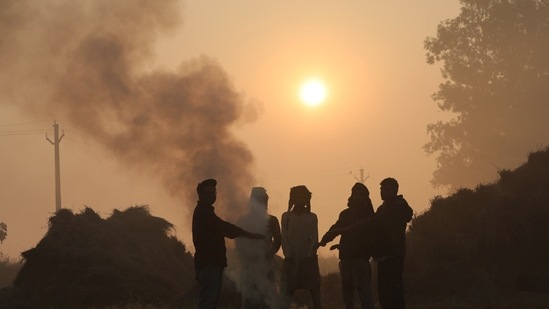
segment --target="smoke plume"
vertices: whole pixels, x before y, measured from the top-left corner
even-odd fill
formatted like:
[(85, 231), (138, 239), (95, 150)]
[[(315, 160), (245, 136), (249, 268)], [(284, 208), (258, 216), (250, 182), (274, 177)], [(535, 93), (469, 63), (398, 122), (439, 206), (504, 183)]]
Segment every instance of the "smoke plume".
[(269, 308), (280, 308), (280, 297), (277, 292), (276, 287), (277, 283), (276, 270), (278, 267), (274, 258), (268, 254), (269, 250), (272, 246), (271, 239), (272, 233), (268, 227), (269, 216), (267, 212), (267, 208), (265, 204), (254, 199), (250, 198), (249, 208), (247, 213), (242, 216), (238, 220), (238, 225), (249, 231), (255, 232), (263, 235), (267, 235), (267, 239), (263, 241), (252, 240), (244, 238), (236, 238), (235, 243), (239, 259), (238, 276), (234, 279), (242, 294), (245, 308), (263, 308), (264, 305)]
[(253, 157), (246, 145), (236, 139), (231, 132), (232, 126), (242, 119), (243, 110), (247, 107), (241, 94), (236, 92), (226, 73), (214, 60), (204, 57), (186, 61), (173, 71), (164, 70), (146, 71), (154, 59), (154, 47), (158, 38), (182, 25), (180, 1), (174, 0), (150, 1), (68, 1), (0, 0), (0, 88), (1, 104), (16, 104), (25, 111), (35, 116), (48, 117), (67, 123), (105, 147), (122, 162), (130, 167), (137, 167), (160, 180), (173, 195), (194, 204), (196, 183), (206, 178), (216, 178), (222, 188), (219, 198), (223, 200), (228, 215), (238, 213), (233, 207), (245, 207), (246, 193), (254, 182), (251, 172)]

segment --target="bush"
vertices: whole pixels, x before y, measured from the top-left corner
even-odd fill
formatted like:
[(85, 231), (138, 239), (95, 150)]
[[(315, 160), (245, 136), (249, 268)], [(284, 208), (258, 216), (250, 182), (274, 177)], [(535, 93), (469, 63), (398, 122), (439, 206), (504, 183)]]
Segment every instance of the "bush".
[(12, 285), (21, 267), (21, 264), (8, 258), (5, 258), (0, 255), (0, 289), (7, 287)]
[(445, 296), (466, 293), (473, 286), (481, 286), (487, 289), (519, 291), (530, 293), (549, 293), (549, 243), (546, 238), (549, 232), (549, 148), (529, 155), (529, 161), (515, 170), (501, 170), (499, 181), (489, 184), (482, 184), (473, 189), (462, 189), (447, 198), (436, 197), (432, 200), (430, 209), (414, 218), (410, 226), (407, 238), (407, 252), (405, 278), (408, 294), (417, 294)]

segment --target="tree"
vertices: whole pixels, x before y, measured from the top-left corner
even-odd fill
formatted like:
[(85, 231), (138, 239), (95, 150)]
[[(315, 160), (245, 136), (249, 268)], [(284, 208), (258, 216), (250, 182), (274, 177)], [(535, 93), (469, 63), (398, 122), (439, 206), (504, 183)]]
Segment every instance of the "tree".
[(431, 141), (423, 147), (428, 154), (437, 154), (437, 167), (431, 181), (434, 186), (456, 188), (476, 185), (497, 175), (497, 170), (518, 166), (529, 151), (538, 150), (549, 141), (549, 17), (549, 0), (460, 0), (462, 7), (459, 16), (440, 23), (435, 37), (429, 37), (424, 41), (428, 64), (442, 63), (441, 71), (444, 81), (432, 97), (441, 110), (454, 113), (455, 117), (446, 122), (440, 121), (428, 125), (427, 129)]
[(7, 225), (3, 222), (0, 221), (0, 243), (2, 243), (5, 239), (7, 235)]

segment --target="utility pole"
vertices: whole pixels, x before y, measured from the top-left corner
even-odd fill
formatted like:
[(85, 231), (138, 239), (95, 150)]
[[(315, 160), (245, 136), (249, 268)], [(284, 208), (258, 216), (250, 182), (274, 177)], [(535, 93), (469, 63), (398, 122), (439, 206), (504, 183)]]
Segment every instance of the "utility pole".
[(364, 170), (362, 167), (359, 169), (360, 173), (360, 179), (355, 176), (355, 179), (359, 182), (363, 184), (364, 184), (364, 182), (369, 178), (369, 174), (365, 179), (364, 174)]
[(64, 136), (64, 131), (59, 138), (59, 125), (54, 121), (53, 128), (54, 126), (54, 141), (50, 140), (46, 133), (46, 139), (54, 146), (55, 166), (55, 179), (56, 201), (56, 211), (61, 210), (61, 199), (60, 176), (60, 163), (59, 148), (59, 144), (61, 140)]

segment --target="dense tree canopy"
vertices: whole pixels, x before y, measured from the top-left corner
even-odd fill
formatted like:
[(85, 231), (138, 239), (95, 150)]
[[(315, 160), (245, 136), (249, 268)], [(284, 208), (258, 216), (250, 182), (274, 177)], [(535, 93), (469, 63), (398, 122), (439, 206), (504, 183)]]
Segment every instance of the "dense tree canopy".
[(496, 177), (498, 170), (518, 166), (528, 152), (538, 150), (549, 142), (549, 18), (549, 0), (461, 0), (462, 7), (459, 16), (445, 21), (438, 25), (437, 36), (426, 38), (427, 62), (431, 64), (440, 62), (442, 75), (445, 80), (439, 87), (433, 98), (441, 110), (454, 113), (455, 117), (447, 122), (440, 121), (427, 126), (431, 140), (423, 147), (428, 154), (437, 154), (437, 168), (432, 177), (432, 185), (455, 188), (474, 185)]

